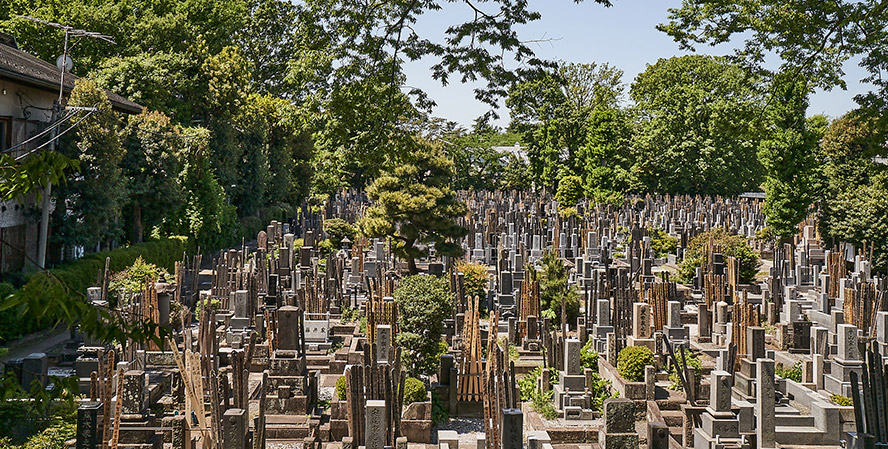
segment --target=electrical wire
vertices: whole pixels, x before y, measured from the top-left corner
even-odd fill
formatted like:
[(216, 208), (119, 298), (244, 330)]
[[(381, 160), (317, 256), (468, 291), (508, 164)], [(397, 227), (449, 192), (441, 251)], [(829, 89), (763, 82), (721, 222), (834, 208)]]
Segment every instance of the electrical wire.
[(78, 111), (66, 111), (66, 114), (55, 122), (39, 133), (26, 140), (4, 150), (0, 151), (0, 153), (7, 153), (25, 145), (39, 138), (52, 131), (56, 127), (60, 125), (64, 122), (68, 120), (78, 113)]
[(76, 127), (84, 120), (94, 113), (96, 111), (89, 111), (89, 112), (72, 125), (52, 138), (48, 141), (20, 156), (15, 158), (16, 163), (17, 162), (35, 152), (54, 142), (68, 132)]

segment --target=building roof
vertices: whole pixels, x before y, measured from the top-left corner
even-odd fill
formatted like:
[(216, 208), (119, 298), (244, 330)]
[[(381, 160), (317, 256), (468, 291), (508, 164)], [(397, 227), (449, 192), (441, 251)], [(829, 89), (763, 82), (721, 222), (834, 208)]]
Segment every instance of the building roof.
[[(59, 68), (52, 64), (42, 60), (8, 44), (8, 41), (0, 43), (0, 79), (6, 79), (36, 88), (58, 93), (60, 73)], [(142, 109), (140, 105), (112, 92), (106, 92), (114, 109), (120, 112), (135, 114), (140, 113)], [(78, 77), (69, 73), (64, 76), (64, 93), (69, 95)]]

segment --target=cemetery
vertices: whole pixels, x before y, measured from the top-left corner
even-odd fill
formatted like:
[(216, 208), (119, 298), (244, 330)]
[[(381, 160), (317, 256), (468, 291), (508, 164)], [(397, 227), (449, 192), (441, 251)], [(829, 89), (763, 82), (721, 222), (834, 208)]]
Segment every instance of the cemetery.
[(888, 0), (538, 0), (2, 0), (0, 5), (0, 449), (885, 449), (888, 443)]
[[(469, 210), (459, 223), (470, 231), (461, 240), (464, 258), (431, 254), (419, 260), (420, 274), (409, 276), (405, 261), (393, 256), (386, 240), (356, 236), (329, 250), (324, 222), (337, 218), (356, 220), (368, 204), (364, 195), (343, 191), (317, 212), (285, 224), (274, 220), (251, 242), (220, 252), (209, 261), (190, 255), (175, 264), (175, 272), (143, 277), (137, 289), (121, 290), (107, 270), (86, 294), (96, 307), (115, 300), (130, 318), (155, 322), (162, 338), (106, 344), (77, 332), (51, 351), (6, 362), (23, 387), (72, 379), (78, 387), (76, 438), (68, 443), (79, 448), (137, 447), (255, 449), (276, 447), (331, 448), (549, 449), (562, 447), (675, 448), (873, 447), (886, 439), (886, 382), (883, 357), (888, 357), (888, 307), (883, 306), (886, 280), (873, 274), (866, 250), (846, 245), (831, 247), (819, 238), (814, 225), (802, 223), (791, 243), (773, 245), (754, 239), (764, 223), (759, 200), (688, 197), (638, 197), (620, 209), (577, 203), (577, 215), (562, 218), (554, 198), (526, 193), (459, 193)], [(421, 352), (411, 314), (421, 313), (410, 303), (438, 288), (446, 301), (442, 322), (428, 329), (433, 352)], [(756, 256), (743, 258), (735, 246), (738, 237)]]

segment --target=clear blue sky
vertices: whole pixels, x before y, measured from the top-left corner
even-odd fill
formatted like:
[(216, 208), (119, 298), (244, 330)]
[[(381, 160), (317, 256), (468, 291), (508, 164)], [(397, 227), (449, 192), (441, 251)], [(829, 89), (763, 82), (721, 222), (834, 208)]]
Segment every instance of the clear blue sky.
[[(589, 0), (578, 5), (570, 0), (529, 0), (530, 8), (542, 13), (542, 19), (519, 29), (521, 38), (526, 40), (551, 39), (550, 42), (534, 44), (537, 55), (543, 58), (585, 63), (591, 62), (602, 63), (606, 62), (623, 70), (625, 84), (630, 84), (636, 75), (658, 59), (685, 54), (669, 36), (656, 30), (655, 25), (666, 20), (669, 7), (680, 7), (680, 0), (613, 0), (614, 7), (606, 8)], [(458, 84), (458, 78), (445, 87), (430, 77), (430, 61), (417, 61), (406, 66), (407, 84), (424, 89), (438, 104), (432, 114), (469, 126), (476, 117), (486, 112), (489, 107), (474, 99), (471, 85)], [(845, 67), (848, 90), (836, 89), (830, 92), (818, 92), (811, 99), (809, 115), (821, 113), (837, 117), (854, 108), (853, 95), (869, 90), (867, 86), (858, 81), (866, 75), (854, 62), (848, 62)], [(457, 2), (445, 6), (444, 10), (427, 14), (416, 26), (422, 35), (438, 41), (447, 26), (467, 20), (471, 15), (465, 4)], [(716, 55), (731, 54), (733, 45), (697, 48), (698, 52)], [(504, 106), (499, 108), (501, 118), (496, 124), (503, 126), (509, 123), (508, 111)]]

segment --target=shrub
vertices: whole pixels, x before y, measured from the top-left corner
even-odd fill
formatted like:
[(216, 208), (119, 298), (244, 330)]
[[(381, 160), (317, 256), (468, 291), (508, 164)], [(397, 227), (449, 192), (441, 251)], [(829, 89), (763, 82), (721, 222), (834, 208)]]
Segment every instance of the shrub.
[(331, 243), (333, 249), (338, 250), (341, 246), (342, 240), (346, 237), (353, 241), (357, 234), (357, 228), (341, 218), (332, 218), (324, 221), (323, 225), (323, 229)]
[(406, 405), (415, 402), (424, 402), (427, 398), (427, 391), (424, 383), (418, 379), (413, 377), (409, 377), (405, 379), (404, 404)]
[(680, 282), (688, 283), (693, 276), (694, 268), (702, 263), (707, 255), (703, 253), (711, 238), (716, 245), (720, 245), (723, 255), (736, 257), (739, 263), (740, 280), (743, 284), (753, 282), (761, 264), (758, 253), (749, 246), (745, 238), (738, 235), (730, 234), (723, 228), (714, 228), (697, 236), (689, 242), (685, 257), (681, 264), (679, 277)]
[(790, 379), (796, 382), (802, 383), (802, 372), (801, 363), (797, 361), (790, 369), (786, 369), (782, 363), (778, 363), (775, 367), (775, 374), (780, 377), (786, 379)]
[(152, 263), (148, 263), (140, 256), (134, 261), (132, 265), (121, 271), (114, 273), (109, 282), (109, 292), (113, 293), (112, 298), (118, 305), (122, 301), (128, 301), (132, 294), (141, 292), (144, 285), (149, 281), (153, 282), (159, 279), (162, 274), (165, 277), (169, 278), (169, 274), (163, 269)]
[(849, 397), (837, 394), (831, 394), (830, 399), (832, 401), (838, 405), (843, 406), (853, 406), (853, 400)]
[[(518, 387), (521, 401), (530, 401), (534, 410), (547, 419), (553, 419), (557, 417), (557, 413), (551, 402), (553, 394), (552, 390), (544, 393), (539, 389), (537, 384), (542, 372), (542, 368), (538, 366), (516, 382)], [(557, 371), (550, 369), (550, 384), (558, 384)]]
[(565, 301), (565, 308), (567, 315), (566, 323), (574, 323), (579, 315), (580, 307), (579, 295), (574, 285), (568, 284), (568, 271), (563, 260), (555, 250), (546, 251), (542, 260), (542, 269), (540, 275), (540, 299), (542, 311), (550, 310), (554, 315), (553, 325), (559, 325), (561, 318), (561, 302)]
[(580, 354), (581, 368), (585, 369), (588, 368), (595, 370), (597, 374), (598, 366), (598, 359), (599, 355), (592, 347), (594, 341), (591, 337), (583, 347)]
[(206, 297), (197, 301), (195, 305), (195, 317), (200, 317), (202, 312), (203, 307), (208, 306), (212, 313), (217, 311), (221, 305), (221, 300), (217, 298), (212, 298)]
[(488, 266), (484, 264), (476, 262), (471, 263), (460, 261), (456, 265), (457, 271), (464, 273), (464, 284), (466, 295), (470, 297), (478, 296), (482, 300), (486, 297), (489, 279)]
[(648, 234), (651, 239), (651, 248), (655, 257), (660, 258), (664, 258), (669, 254), (675, 252), (679, 241), (678, 238), (668, 235), (664, 230), (657, 228), (648, 228)]
[(639, 382), (644, 381), (645, 366), (653, 364), (653, 354), (649, 348), (642, 346), (629, 346), (622, 349), (618, 355), (617, 366), (619, 374), (626, 380), (630, 382)]
[[(695, 376), (700, 376), (702, 372), (702, 364), (699, 358), (689, 349), (683, 348), (682, 350), (675, 352), (675, 356), (679, 364), (683, 364), (688, 367), (692, 367), (694, 370)], [(670, 369), (669, 379), (671, 382), (670, 389), (675, 390), (681, 390), (682, 388), (681, 381), (677, 372), (677, 366), (673, 365)]]
[(432, 425), (436, 426), (447, 423), (449, 420), (449, 413), (448, 409), (444, 405), (437, 393), (434, 391), (432, 391)]
[(453, 295), (450, 291), (448, 279), (433, 276), (415, 275), (402, 279), (394, 293), (394, 297), (399, 309), (399, 331), (396, 338), (398, 346), (405, 350), (404, 358), (409, 374), (415, 377), (422, 374), (429, 375), (436, 372), (439, 362), (441, 335), (444, 331), (444, 320), (450, 318), (453, 312)]
[(578, 176), (574, 175), (569, 175), (561, 178), (556, 192), (556, 199), (559, 203), (559, 207), (564, 208), (575, 206), (583, 197), (585, 193), (585, 190), (582, 179)]
[(347, 398), (347, 392), (346, 377), (342, 376), (337, 379), (335, 387), (337, 398), (341, 401), (345, 401)]
[(135, 328), (125, 329), (115, 329), (98, 319), (96, 309), (85, 303), (85, 293), (87, 288), (94, 285), (98, 274), (104, 270), (106, 256), (110, 258), (110, 271), (120, 271), (132, 265), (138, 258), (172, 272), (175, 262), (182, 259), (188, 247), (188, 240), (183, 237), (170, 237), (92, 254), (45, 272), (38, 272), (30, 276), (23, 287), (0, 302), (2, 312), (13, 310), (28, 316), (38, 317), (36, 324), (28, 318), (22, 318), (23, 324), (19, 329), (0, 327), (0, 340), (5, 341), (46, 327), (58, 321), (71, 325), (79, 324), (84, 332), (109, 341), (113, 338), (141, 338)]

